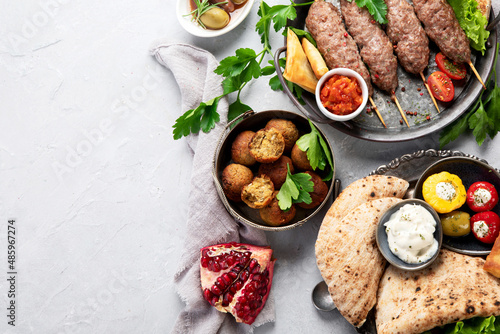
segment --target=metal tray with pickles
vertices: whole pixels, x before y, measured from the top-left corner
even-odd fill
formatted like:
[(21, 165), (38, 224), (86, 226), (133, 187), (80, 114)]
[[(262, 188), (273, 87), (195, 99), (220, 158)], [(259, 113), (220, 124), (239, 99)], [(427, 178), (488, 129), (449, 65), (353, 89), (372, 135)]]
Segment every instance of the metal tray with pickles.
[[(413, 153), (394, 160), (389, 165), (381, 166), (371, 174), (380, 174), (391, 175), (403, 178), (410, 182), (410, 188), (407, 197), (413, 198), (424, 199), (422, 192), (422, 185), (430, 176), (443, 172), (447, 172), (457, 176), (461, 181), (466, 192), (474, 182), (483, 181), (491, 183), (498, 192), (500, 189), (500, 174), (498, 170), (489, 165), (486, 161), (470, 155), (457, 151), (445, 151), (427, 150)], [(477, 256), (484, 256), (489, 254), (493, 244), (479, 241), (474, 235), (472, 231), (462, 236), (457, 236), (443, 235), (443, 247), (447, 248), (459, 253)], [(467, 203), (464, 204), (454, 209), (465, 213), (472, 217), (477, 213), (471, 209)], [(494, 212), (496, 215), (500, 215), (500, 204), (496, 204), (490, 211)]]

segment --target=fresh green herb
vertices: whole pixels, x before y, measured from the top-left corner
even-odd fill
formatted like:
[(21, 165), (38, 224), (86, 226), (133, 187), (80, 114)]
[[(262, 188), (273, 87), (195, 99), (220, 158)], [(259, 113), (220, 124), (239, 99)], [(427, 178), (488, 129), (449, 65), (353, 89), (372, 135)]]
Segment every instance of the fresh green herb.
[[(214, 72), (223, 76), (223, 94), (207, 102), (202, 102), (198, 107), (187, 111), (177, 119), (173, 127), (174, 139), (178, 139), (191, 133), (198, 133), (200, 129), (204, 132), (208, 132), (215, 127), (215, 124), (220, 121), (220, 116), (217, 112), (218, 103), (220, 99), (232, 93), (237, 92), (236, 100), (229, 105), (228, 117), (228, 121), (234, 120), (237, 116), (251, 109), (251, 107), (241, 102), (240, 95), (243, 88), (252, 80), (265, 75), (271, 75), (275, 71), (268, 66), (261, 67), (266, 56), (273, 57), (270, 41), (270, 28), (272, 23), (276, 33), (285, 26), (288, 20), (292, 20), (296, 18), (296, 12), (295, 7), (309, 5), (313, 2), (297, 4), (291, 1), (290, 5), (278, 5), (270, 7), (262, 0), (258, 10), (258, 14), (261, 18), (256, 25), (256, 30), (261, 37), (261, 41), (264, 49), (257, 53), (253, 50), (248, 48), (237, 49), (234, 56), (230, 56), (222, 60)], [(273, 82), (274, 87), (278, 87), (275, 80)], [(203, 4), (209, 0), (202, 0)]]
[(310, 175), (306, 173), (301, 173), (291, 174), (289, 166), (287, 164), (287, 176), (285, 181), (277, 195), (278, 203), (281, 210), (286, 211), (290, 209), (293, 203), (300, 203), (302, 202), (308, 204), (312, 203), (312, 199), (309, 193), (314, 190), (314, 183), (311, 179)]
[(498, 55), (499, 44), (497, 44), (493, 68), (493, 72), (486, 84), (487, 90), (482, 91), (478, 99), (468, 112), (456, 121), (445, 128), (440, 134), (439, 142), (441, 148), (452, 141), (456, 139), (462, 134), (471, 129), (478, 145), (481, 146), (488, 135), (492, 140), (500, 130), (500, 88), (497, 84), (496, 64)]
[[(288, 29), (290, 29), (296, 34), (300, 41), (302, 37), (303, 38), (306, 38), (312, 44), (316, 47), (317, 47), (317, 43), (309, 32), (296, 28), (292, 27), (288, 27)], [(286, 36), (287, 34), (287, 30), (284, 30), (283, 35)]]
[(327, 144), (319, 132), (310, 120), (308, 120), (311, 128), (311, 132), (302, 136), (298, 139), (296, 143), (301, 150), (305, 152), (313, 170), (319, 169), (323, 171), (328, 164), (330, 168), (329, 174), (322, 180), (326, 181), (331, 180), (333, 176), (333, 163), (332, 156)]
[(209, 0), (202, 0), (200, 3), (200, 0), (194, 0), (194, 1), (196, 8), (191, 12), (185, 15), (186, 16), (192, 15), (193, 16), (193, 20), (203, 28), (206, 29), (206, 27), (200, 19), (202, 15), (206, 13), (209, 10), (220, 5), (226, 4), (228, 2), (227, 1), (215, 4), (211, 4), (210, 5)]
[[(289, 89), (294, 95), (300, 103), (304, 105), (305, 101), (302, 98), (302, 93), (305, 91), (300, 86), (285, 79), (284, 79)], [(269, 84), (271, 88), (275, 91), (282, 91), (284, 90), (279, 79), (277, 74), (269, 79)], [(269, 63), (270, 65), (262, 70), (269, 69), (269, 74), (275, 73), (274, 60), (270, 60)], [(284, 69), (286, 64), (286, 58), (279, 58), (279, 64), (282, 69)]]
[[(355, 0), (355, 1), (359, 8), (366, 7), (374, 19), (376, 21), (381, 24), (385, 24), (388, 22), (386, 17), (387, 13), (387, 6), (383, 0)], [(352, 0), (347, 1), (352, 2)]]

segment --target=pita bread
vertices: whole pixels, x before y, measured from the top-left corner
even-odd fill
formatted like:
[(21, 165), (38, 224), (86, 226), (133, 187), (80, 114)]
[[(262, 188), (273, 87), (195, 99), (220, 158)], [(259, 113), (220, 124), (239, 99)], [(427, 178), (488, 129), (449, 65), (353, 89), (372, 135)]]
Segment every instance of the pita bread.
[(318, 80), (326, 73), (329, 71), (329, 70), (320, 52), (307, 38), (302, 38), (302, 47), (305, 53), (313, 71), (315, 75)]
[(329, 209), (325, 217), (321, 226), (321, 229), (328, 228), (332, 221), (341, 219), (349, 212), (361, 204), (370, 200), (386, 197), (393, 197), (402, 198), (409, 186), (409, 183), (405, 180), (396, 177), (379, 175), (373, 175), (365, 177), (354, 182), (344, 189)]
[(283, 76), (286, 80), (290, 81), (298, 85), (304, 89), (314, 94), (318, 81), (309, 63), (306, 55), (296, 34), (290, 29), (288, 29), (287, 36), (287, 52), (285, 69)]
[(491, 0), (476, 0), (478, 4), (478, 7), (481, 12), (486, 18), (488, 21), (491, 9)]
[(493, 315), (500, 315), (500, 280), (486, 272), (482, 269), (485, 261), (481, 258), (459, 254), (443, 249), (437, 259), (430, 267), (418, 272), (408, 272), (389, 266), (382, 278), (378, 292), (375, 319), (376, 317), (377, 334), (414, 334), (423, 332), (445, 324), (452, 323), (474, 317), (487, 317)]
[(327, 234), (321, 234), (316, 243), (316, 254), (318, 267), (327, 285), (333, 301), (340, 312), (353, 326), (360, 327), (364, 323), (369, 312), (376, 303), (376, 295), (380, 278), (383, 273), (386, 263), (385, 259), (379, 251), (376, 242), (376, 230), (379, 220), (385, 211), (401, 200), (398, 198), (386, 197), (366, 202), (347, 214), (343, 219), (334, 221), (334, 228)]

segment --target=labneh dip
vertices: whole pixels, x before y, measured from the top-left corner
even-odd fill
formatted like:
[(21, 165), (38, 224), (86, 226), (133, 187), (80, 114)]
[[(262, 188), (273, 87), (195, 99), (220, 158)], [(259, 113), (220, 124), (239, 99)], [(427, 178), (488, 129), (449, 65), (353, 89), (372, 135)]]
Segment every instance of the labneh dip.
[(428, 261), (438, 251), (438, 242), (434, 237), (434, 233), (436, 229), (436, 222), (430, 212), (422, 206), (417, 204), (406, 204), (393, 214), (392, 214), (389, 220), (384, 224), (388, 239), (389, 247), (392, 253), (407, 263), (416, 264)]

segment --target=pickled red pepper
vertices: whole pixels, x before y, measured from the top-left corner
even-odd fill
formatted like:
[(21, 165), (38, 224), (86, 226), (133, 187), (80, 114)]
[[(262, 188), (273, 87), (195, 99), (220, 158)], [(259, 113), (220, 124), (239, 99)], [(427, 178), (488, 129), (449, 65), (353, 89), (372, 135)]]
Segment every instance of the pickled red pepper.
[(347, 115), (355, 111), (361, 104), (363, 100), (361, 88), (356, 78), (352, 78), (339, 75), (333, 75), (323, 86), (320, 92), (320, 99), (324, 107), (336, 115)]

